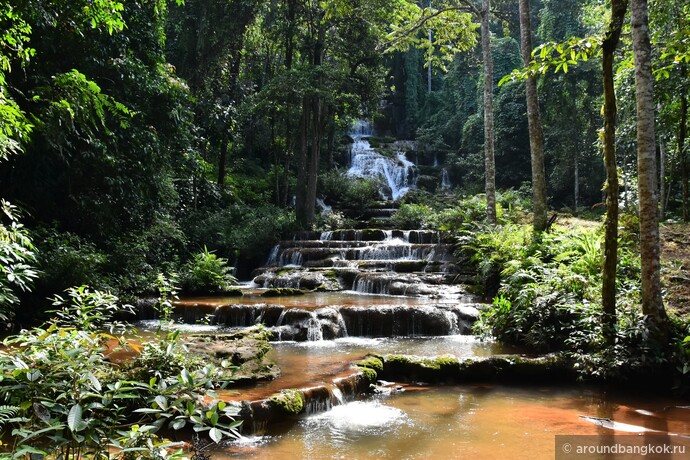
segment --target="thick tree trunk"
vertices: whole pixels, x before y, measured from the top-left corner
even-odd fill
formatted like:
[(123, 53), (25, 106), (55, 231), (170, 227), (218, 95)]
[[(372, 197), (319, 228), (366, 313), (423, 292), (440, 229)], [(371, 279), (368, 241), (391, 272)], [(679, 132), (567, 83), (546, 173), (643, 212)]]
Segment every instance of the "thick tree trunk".
[(484, 140), (485, 162), (485, 189), (487, 204), (487, 220), (489, 224), (496, 224), (496, 198), (495, 175), (494, 138), (493, 91), (493, 67), (492, 54), (490, 46), (490, 30), (489, 26), (490, 10), (490, 0), (483, 0), (481, 14), (481, 38), (483, 58), (484, 74)]
[[(535, 233), (546, 231), (547, 223), (547, 201), (544, 156), (544, 147), (543, 132), (541, 122), (537, 89), (536, 76), (530, 76), (526, 82), (526, 90), (527, 112), (530, 144), (532, 175), (533, 203), (534, 220), (533, 225)], [(532, 48), (530, 14), (530, 0), (519, 0), (520, 17), (521, 47), (523, 62), (526, 68), (531, 60)]]
[(606, 189), (606, 218), (605, 222), (604, 263), (602, 281), (602, 304), (604, 315), (604, 335), (607, 343), (612, 344), (614, 340), (614, 330), (616, 319), (616, 279), (617, 257), (618, 223), (618, 198), (619, 190), (616, 157), (615, 132), (616, 126), (616, 103), (613, 68), (614, 53), (618, 44), (624, 19), (628, 4), (628, 0), (614, 0), (611, 5), (612, 17), (603, 44), (603, 60), (602, 65), (604, 96), (604, 129), (603, 146), (604, 160), (607, 176)]
[(648, 316), (651, 322), (662, 330), (666, 315), (662, 302), (660, 276), (660, 254), (659, 231), (657, 174), (655, 143), (655, 118), (653, 94), (653, 79), (651, 69), (651, 46), (649, 37), (647, 0), (632, 0), (632, 31), (635, 68), (637, 122), (638, 189), (639, 199), (642, 300), (643, 313)]

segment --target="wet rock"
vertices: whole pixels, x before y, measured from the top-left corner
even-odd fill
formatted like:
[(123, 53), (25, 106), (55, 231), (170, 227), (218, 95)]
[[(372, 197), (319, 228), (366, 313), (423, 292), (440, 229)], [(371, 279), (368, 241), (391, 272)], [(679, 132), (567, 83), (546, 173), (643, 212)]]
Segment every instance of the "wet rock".
[(452, 356), (441, 356), (433, 358), (423, 358), (401, 355), (387, 355), (381, 357), (384, 366), (379, 375), (383, 378), (401, 381), (421, 381), (433, 383), (492, 382), (529, 383), (554, 383), (566, 381), (575, 381), (577, 375), (571, 363), (555, 355), (533, 358), (512, 355), (504, 356), (496, 356), (484, 359), (470, 359), (462, 361)]
[(272, 361), (268, 360), (266, 355), (272, 349), (269, 341), (272, 337), (271, 332), (262, 327), (234, 331), (230, 333), (208, 334), (196, 334), (189, 336), (186, 340), (186, 345), (190, 353), (206, 356), (210, 361), (222, 366), (222, 361), (228, 361), (238, 368), (229, 376), (233, 383), (237, 385), (264, 380), (272, 380), (280, 374), (280, 370)]

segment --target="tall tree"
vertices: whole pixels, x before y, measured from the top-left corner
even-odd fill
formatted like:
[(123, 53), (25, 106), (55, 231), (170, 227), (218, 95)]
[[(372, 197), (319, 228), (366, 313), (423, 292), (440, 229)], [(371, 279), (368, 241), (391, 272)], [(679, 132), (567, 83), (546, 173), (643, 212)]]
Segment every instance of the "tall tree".
[[(535, 233), (545, 231), (547, 224), (547, 201), (544, 156), (544, 143), (536, 80), (536, 76), (529, 75), (526, 82), (527, 115), (529, 132), (532, 174), (533, 208), (534, 220), (533, 225)], [(532, 48), (530, 12), (530, 0), (519, 0), (520, 29), (521, 39), (521, 51), (525, 67), (529, 66), (532, 56)]]
[(493, 63), (490, 43), (491, 39), (490, 24), (489, 25), (491, 4), (490, 0), (483, 0), (482, 4), (482, 8), (479, 12), (481, 27), (481, 39), (483, 60), (484, 78), (484, 143), (485, 165), (485, 189), (487, 204), (487, 222), (491, 224), (496, 224), (496, 196), (495, 173), (494, 133), (493, 92)]
[(635, 67), (635, 87), (637, 118), (637, 147), (641, 266), (642, 304), (643, 313), (648, 316), (653, 324), (661, 327), (666, 318), (661, 295), (660, 270), (659, 218), (656, 156), (655, 141), (654, 82), (651, 69), (651, 57), (652, 53), (649, 35), (648, 4), (646, 0), (631, 0), (632, 18), (632, 32)]
[(616, 277), (618, 238), (618, 196), (619, 190), (616, 157), (615, 135), (616, 127), (616, 99), (614, 83), (613, 62), (614, 56), (619, 40), (628, 5), (628, 0), (612, 0), (611, 5), (611, 17), (602, 46), (602, 64), (604, 95), (604, 131), (603, 142), (604, 160), (607, 174), (606, 191), (606, 212), (604, 250), (605, 256), (602, 283), (602, 303), (604, 314), (604, 331), (606, 340), (612, 343), (616, 311)]

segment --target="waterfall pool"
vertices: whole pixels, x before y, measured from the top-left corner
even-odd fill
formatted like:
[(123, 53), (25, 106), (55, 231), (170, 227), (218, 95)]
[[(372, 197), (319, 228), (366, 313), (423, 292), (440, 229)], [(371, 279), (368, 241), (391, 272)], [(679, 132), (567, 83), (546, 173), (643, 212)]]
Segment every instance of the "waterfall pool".
[[(292, 459), (499, 459), (547, 459), (572, 457), (556, 457), (556, 435), (590, 435), (592, 438), (575, 438), (585, 443), (604, 444), (613, 442), (605, 436), (616, 435), (615, 442), (644, 446), (648, 442), (668, 442), (684, 448), (686, 453), (649, 458), (682, 459), (690, 453), (690, 439), (682, 436), (690, 435), (690, 410), (677, 400), (661, 397), (618, 394), (586, 386), (546, 387), (519, 387), (496, 385), (465, 385), (433, 387), (408, 387), (406, 391), (386, 397), (378, 397), (337, 406), (326, 412), (307, 416), (292, 424), (279, 427), (263, 435), (243, 438), (213, 452), (213, 458)], [(615, 420), (632, 431), (615, 431), (597, 425), (580, 416), (589, 416)], [(602, 456), (590, 455), (577, 458), (647, 458), (639, 456)]]

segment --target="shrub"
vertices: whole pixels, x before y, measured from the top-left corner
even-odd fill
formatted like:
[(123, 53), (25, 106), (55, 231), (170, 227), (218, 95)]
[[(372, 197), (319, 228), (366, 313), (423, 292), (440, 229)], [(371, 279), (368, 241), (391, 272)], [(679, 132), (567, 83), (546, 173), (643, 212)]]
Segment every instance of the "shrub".
[(0, 222), (0, 272), (0, 321), (8, 321), (13, 314), (12, 308), (18, 304), (19, 300), (17, 296), (18, 292), (24, 292), (29, 291), (38, 274), (34, 265), (36, 261), (32, 239), (19, 221), (17, 208), (4, 200), (0, 200), (0, 206), (3, 218)]
[(436, 227), (436, 213), (431, 207), (421, 204), (411, 204), (403, 203), (400, 207), (391, 217), (391, 225), (397, 228), (404, 229), (431, 229)]
[(185, 292), (192, 293), (221, 293), (227, 291), (238, 282), (232, 274), (233, 267), (228, 266), (228, 260), (217, 256), (205, 247), (202, 251), (194, 255), (192, 259), (183, 266), (181, 276), (182, 288)]
[[(179, 430), (186, 426), (207, 434), (214, 441), (237, 436), (234, 409), (221, 402), (200, 406), (201, 395), (207, 395), (225, 372), (212, 364), (197, 363), (184, 349), (174, 334), (152, 343), (151, 347), (164, 347), (166, 359), (157, 363), (165, 372), (153, 378), (147, 374), (141, 381), (132, 377), (137, 373), (125, 374), (105, 356), (107, 341), (116, 350), (126, 345), (126, 338), (113, 327), (114, 335), (102, 333), (101, 327), (116, 324), (112, 314), (121, 310), (114, 296), (82, 287), (70, 289), (68, 299), (58, 299), (57, 304), (62, 307), (57, 319), (45, 325), (5, 339), (0, 354), (0, 407), (0, 429), (10, 429), (13, 436), (13, 459), (33, 454), (69, 459), (86, 458), (104, 459), (117, 458), (179, 458), (182, 451), (168, 453), (165, 449), (182, 445), (163, 440), (156, 434), (162, 430)], [(113, 446), (117, 450), (114, 458), (111, 453)]]

